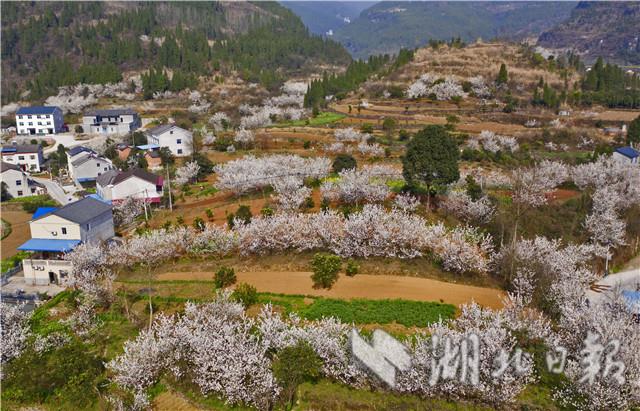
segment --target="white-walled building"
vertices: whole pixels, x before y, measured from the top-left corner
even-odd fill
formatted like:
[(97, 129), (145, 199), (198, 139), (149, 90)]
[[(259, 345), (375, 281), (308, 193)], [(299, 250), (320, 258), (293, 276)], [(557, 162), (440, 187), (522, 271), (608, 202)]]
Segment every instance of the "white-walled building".
[(89, 196), (60, 208), (41, 208), (36, 211), (30, 223), (31, 239), (20, 246), (19, 250), (35, 252), (30, 258), (23, 260), (24, 277), (27, 284), (33, 284), (42, 285), (52, 283), (60, 283), (71, 273), (72, 267), (71, 263), (63, 259), (64, 254), (71, 251), (81, 243), (98, 243), (111, 239), (115, 235), (114, 230), (112, 210), (110, 205)]
[(189, 131), (182, 128), (174, 124), (165, 124), (152, 128), (145, 132), (148, 141), (148, 145), (154, 145), (158, 148), (167, 147), (175, 157), (191, 155), (193, 151), (193, 134)]
[(42, 194), (46, 194), (46, 189), (40, 184), (28, 178), (28, 176), (18, 165), (1, 162), (0, 165), (0, 181), (4, 186), (8, 194), (13, 198), (18, 198)]
[(117, 203), (122, 201), (129, 197), (133, 197), (139, 199), (143, 199), (150, 203), (160, 203), (163, 192), (163, 178), (142, 169), (137, 168), (122, 172), (115, 170), (110, 171), (98, 177), (96, 181), (96, 192), (103, 200)]
[(99, 176), (110, 170), (114, 169), (112, 162), (108, 159), (99, 155), (92, 150), (85, 147), (75, 147), (67, 151), (68, 166), (69, 176), (75, 181), (80, 183), (90, 181), (94, 181)]
[(22, 107), (16, 111), (16, 120), (17, 134), (22, 135), (35, 135), (54, 134), (62, 132), (64, 122), (62, 110), (58, 107), (52, 106), (34, 106), (32, 107)]
[(85, 133), (96, 134), (104, 134), (123, 135), (132, 132), (141, 127), (141, 120), (138, 114), (133, 110), (129, 108), (112, 109), (90, 110), (83, 114), (83, 122), (82, 126)]
[(18, 165), (22, 170), (32, 172), (40, 172), (42, 164), (44, 161), (42, 146), (34, 144), (26, 144), (22, 145), (16, 144), (6, 145), (1, 148), (2, 161), (11, 164)]
[(621, 147), (614, 150), (613, 154), (613, 158), (619, 161), (639, 165), (640, 163), (640, 152), (632, 147)]

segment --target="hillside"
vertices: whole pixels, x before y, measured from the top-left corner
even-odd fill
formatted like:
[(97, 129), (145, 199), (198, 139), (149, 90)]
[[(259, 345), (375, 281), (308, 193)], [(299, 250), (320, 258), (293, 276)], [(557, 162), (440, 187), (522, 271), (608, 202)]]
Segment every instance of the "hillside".
[(323, 35), (332, 30), (334, 33), (338, 28), (342, 27), (357, 18), (362, 11), (370, 7), (376, 3), (375, 1), (349, 1), (343, 2), (311, 1), (284, 1), (280, 3), (291, 10), (299, 16), (312, 33)]
[(567, 18), (575, 3), (565, 2), (484, 2), (480, 3), (466, 2), (381, 2), (362, 12), (359, 18), (335, 31), (334, 39), (342, 43), (356, 57), (365, 57), (372, 54), (392, 53), (403, 47), (413, 48), (425, 45), (430, 39), (439, 40), (448, 40), (454, 37), (460, 37), (465, 41), (473, 41), (478, 38), (489, 39), (497, 37), (508, 38), (522, 38), (540, 33)]
[(573, 49), (579, 52), (584, 60), (592, 62), (599, 57), (625, 64), (640, 65), (640, 2), (581, 2), (571, 14), (570, 18), (544, 33), (539, 37), (538, 44), (543, 47), (552, 48)]
[(294, 13), (276, 3), (218, 2), (171, 2), (45, 3), (12, 3), (2, 2), (2, 72), (3, 102), (14, 101), (24, 90), (29, 90), (29, 98), (38, 99), (56, 93), (58, 86), (81, 83), (103, 83), (120, 81), (123, 71), (139, 71), (155, 66), (182, 72), (186, 76), (224, 76), (236, 71), (245, 81), (259, 82), (268, 87), (276, 86), (288, 75), (312, 71), (323, 65), (345, 65), (351, 60), (344, 48), (335, 42), (311, 35)]

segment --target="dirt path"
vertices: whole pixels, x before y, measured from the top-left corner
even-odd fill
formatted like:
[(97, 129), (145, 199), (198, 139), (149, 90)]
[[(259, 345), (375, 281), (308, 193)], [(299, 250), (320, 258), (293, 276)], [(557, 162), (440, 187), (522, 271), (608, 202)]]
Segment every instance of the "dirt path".
[[(311, 272), (293, 272), (260, 271), (237, 273), (238, 283), (245, 282), (255, 286), (259, 291), (264, 292), (321, 296), (346, 299), (355, 298), (379, 299), (394, 298), (423, 301), (443, 301), (457, 306), (464, 303), (475, 301), (481, 305), (496, 308), (502, 308), (501, 298), (504, 294), (501, 290), (445, 282), (422, 278), (387, 275), (369, 275), (359, 274), (354, 277), (348, 277), (342, 274), (335, 286), (330, 290), (322, 290), (312, 289)], [(180, 273), (165, 273), (157, 276), (157, 280), (213, 280), (214, 272), (182, 272)]]
[(6, 238), (1, 241), (1, 255), (3, 259), (13, 256), (18, 252), (16, 248), (21, 245), (29, 239), (30, 239), (30, 230), (28, 222), (31, 220), (31, 214), (23, 211), (14, 211), (2, 210), (1, 215), (3, 219), (11, 224), (11, 233)]

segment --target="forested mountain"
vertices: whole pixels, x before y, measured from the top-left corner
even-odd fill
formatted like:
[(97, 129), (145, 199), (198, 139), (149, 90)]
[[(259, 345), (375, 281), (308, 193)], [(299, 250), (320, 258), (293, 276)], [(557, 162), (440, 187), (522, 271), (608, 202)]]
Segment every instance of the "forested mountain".
[(544, 47), (553, 48), (568, 48), (576, 50), (585, 61), (593, 61), (600, 57), (625, 64), (640, 64), (640, 2), (581, 2), (571, 14), (570, 18), (541, 35), (538, 44)]
[(267, 88), (276, 85), (285, 75), (329, 64), (347, 65), (351, 59), (344, 48), (334, 41), (311, 35), (298, 17), (292, 12), (276, 3), (220, 2), (2, 2), (2, 75), (3, 102), (15, 100), (24, 90), (30, 90), (29, 98), (36, 99), (56, 93), (58, 86), (80, 83), (101, 83), (119, 81), (126, 70), (144, 70), (151, 67), (171, 69), (187, 78), (200, 75), (225, 74), (234, 69), (246, 80), (263, 83)]
[(324, 35), (331, 30), (333, 31), (349, 23), (359, 16), (362, 11), (374, 5), (377, 1), (347, 1), (343, 2), (329, 1), (282, 1), (281, 4), (291, 10), (299, 16), (312, 33)]
[(425, 45), (430, 40), (448, 40), (454, 37), (460, 37), (465, 41), (475, 41), (478, 37), (489, 39), (498, 37), (519, 39), (532, 35), (536, 36), (567, 18), (576, 4), (571, 2), (394, 2), (380, 2), (361, 13), (357, 19), (335, 31), (334, 39), (343, 43), (356, 58), (381, 53), (393, 53), (403, 47), (413, 48)]

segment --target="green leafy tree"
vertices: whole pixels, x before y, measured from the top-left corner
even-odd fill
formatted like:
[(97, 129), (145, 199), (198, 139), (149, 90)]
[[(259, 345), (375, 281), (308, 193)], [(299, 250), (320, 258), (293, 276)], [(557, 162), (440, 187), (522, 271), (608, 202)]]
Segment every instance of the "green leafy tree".
[(507, 68), (505, 63), (502, 63), (500, 67), (496, 82), (498, 85), (505, 84), (508, 82), (508, 75)]
[(172, 165), (175, 163), (175, 159), (171, 151), (168, 147), (162, 147), (159, 149), (159, 153), (162, 163), (162, 165)]
[(337, 280), (338, 278), (338, 274), (341, 268), (342, 262), (340, 256), (324, 253), (316, 253), (311, 263), (313, 273), (311, 277), (315, 288), (323, 288), (330, 289)]
[(257, 289), (253, 286), (249, 284), (245, 283), (239, 283), (232, 294), (232, 298), (239, 302), (243, 304), (244, 307), (247, 308), (257, 303), (258, 301), (258, 294)]
[(221, 266), (216, 272), (214, 278), (214, 283), (217, 289), (225, 288), (235, 284), (237, 280), (234, 269), (226, 266)]
[(252, 218), (252, 214), (249, 206), (245, 205), (240, 205), (237, 210), (234, 217), (241, 220), (246, 224), (250, 223), (250, 222)]
[(286, 347), (278, 352), (272, 366), (274, 376), (282, 387), (282, 398), (285, 409), (289, 409), (294, 408), (296, 393), (300, 384), (317, 379), (321, 373), (322, 362), (310, 344), (307, 341), (301, 340), (295, 345)]
[(356, 275), (359, 271), (360, 267), (358, 263), (355, 261), (351, 259), (347, 261), (345, 271), (346, 275), (351, 277)]
[(397, 125), (397, 121), (395, 119), (391, 118), (385, 118), (382, 124), (382, 128), (389, 136), (394, 131)]
[(640, 115), (632, 121), (631, 121), (628, 127), (627, 134), (627, 145), (632, 143), (636, 144), (640, 144)]
[(475, 179), (471, 174), (466, 177), (466, 192), (469, 197), (474, 201), (479, 200), (482, 196), (483, 192), (481, 186), (477, 183)]
[(403, 166), (403, 175), (409, 187), (415, 189), (421, 185), (425, 186), (429, 195), (434, 192), (459, 179), (459, 168), (458, 164), (459, 152), (456, 142), (442, 126), (431, 125), (426, 127), (415, 135), (407, 145), (406, 153), (402, 160)]
[(338, 173), (344, 170), (351, 169), (356, 169), (357, 165), (356, 159), (352, 156), (348, 154), (338, 154), (334, 160), (332, 166), (332, 170), (334, 173)]

